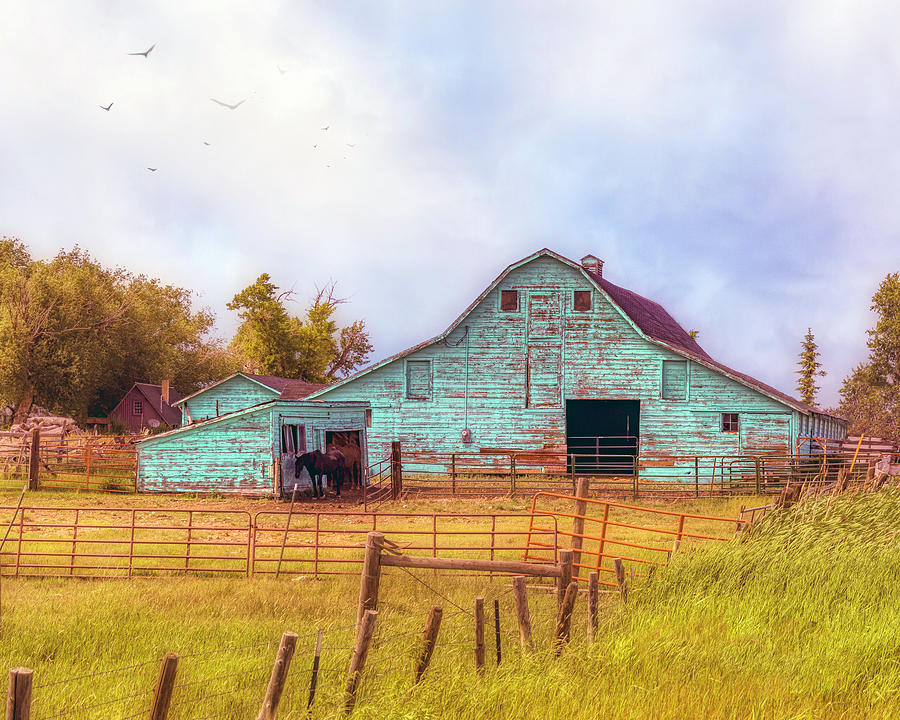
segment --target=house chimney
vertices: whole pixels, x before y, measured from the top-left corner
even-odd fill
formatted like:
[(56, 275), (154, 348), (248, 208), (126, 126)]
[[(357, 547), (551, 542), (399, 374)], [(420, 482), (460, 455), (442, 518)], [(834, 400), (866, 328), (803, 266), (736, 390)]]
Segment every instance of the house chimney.
[(164, 403), (168, 405), (170, 404), (170, 384), (168, 379), (162, 380), (161, 389), (161, 398)]
[(588, 272), (596, 275), (602, 277), (603, 261), (595, 256), (589, 254), (581, 259), (581, 266)]

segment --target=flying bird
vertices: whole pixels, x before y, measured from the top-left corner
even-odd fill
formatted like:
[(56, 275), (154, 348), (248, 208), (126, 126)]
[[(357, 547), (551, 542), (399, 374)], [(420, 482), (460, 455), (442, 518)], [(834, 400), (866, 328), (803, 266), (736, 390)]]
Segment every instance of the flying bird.
[(211, 144), (207, 141), (203, 141), (203, 144), (206, 146), (210, 146)]
[(329, 129), (330, 125), (328, 126), (327, 126), (320, 128), (323, 131), (327, 131)]
[(356, 146), (355, 144), (351, 144), (347, 143), (347, 147), (351, 147), (352, 148)]
[(158, 168), (147, 167), (147, 169), (151, 172), (156, 172)]
[(221, 101), (214, 98), (210, 98), (210, 100), (219, 105), (234, 111), (237, 108), (246, 101), (247, 98), (244, 99), (235, 104), (229, 104)]
[(318, 144), (315, 144), (312, 146), (314, 150), (315, 149), (318, 147)]
[(128, 55), (133, 56), (142, 56), (147, 58), (156, 45), (154, 44), (144, 52), (138, 52), (128, 53)]
[(282, 75), (286, 74), (287, 70), (283, 69), (278, 65), (276, 65), (277, 68), (280, 74)]
[(100, 105), (99, 107), (104, 110), (106, 111), (110, 111), (114, 103), (112, 101), (108, 106), (104, 106)]

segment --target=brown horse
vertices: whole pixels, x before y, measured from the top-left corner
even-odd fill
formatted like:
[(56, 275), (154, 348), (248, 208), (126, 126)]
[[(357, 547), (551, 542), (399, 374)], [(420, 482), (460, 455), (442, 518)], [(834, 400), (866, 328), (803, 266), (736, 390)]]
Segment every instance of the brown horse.
[(349, 482), (351, 488), (362, 488), (361, 452), (357, 433), (334, 433), (333, 438), (332, 447), (340, 451), (343, 455), (345, 459)]
[(324, 453), (318, 450), (298, 455), (295, 462), (295, 478), (299, 478), (303, 468), (306, 468), (312, 481), (313, 497), (324, 497), (324, 487), (322, 481), (322, 475), (326, 476), (336, 491), (336, 496), (340, 497), (346, 469), (346, 462), (344, 456), (339, 450), (331, 449)]

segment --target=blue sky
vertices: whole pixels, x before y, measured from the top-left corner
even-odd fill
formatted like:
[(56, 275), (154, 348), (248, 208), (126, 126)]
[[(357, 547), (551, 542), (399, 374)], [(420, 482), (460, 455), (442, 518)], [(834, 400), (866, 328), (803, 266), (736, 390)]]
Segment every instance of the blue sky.
[[(78, 244), (100, 259), (195, 290), (197, 303), (214, 309), (223, 336), (236, 326), (224, 303), (263, 271), (304, 298), (330, 278), (351, 301), (342, 312), (367, 319), (379, 359), (440, 332), (506, 265), (545, 245), (575, 260), (590, 252), (606, 260), (605, 274), (613, 281), (661, 302), (715, 358), (793, 393), (798, 348), (808, 325), (816, 332), (827, 371), (820, 400), (832, 405), (842, 378), (864, 357), (870, 298), (884, 274), (900, 269), (900, 153), (896, 141), (900, 107), (900, 9), (888, 2), (424, 3), (62, 2), (6, 1), (0, 16), (0, 233), (21, 237), (38, 257)], [(243, 104), (234, 112), (210, 102), (211, 97)], [(148, 58), (127, 56), (156, 43)]]

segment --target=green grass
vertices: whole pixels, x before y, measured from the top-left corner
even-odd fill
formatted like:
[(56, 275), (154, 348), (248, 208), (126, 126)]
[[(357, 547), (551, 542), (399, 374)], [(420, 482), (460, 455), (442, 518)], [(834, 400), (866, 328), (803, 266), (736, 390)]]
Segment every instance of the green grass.
[[(471, 618), (400, 570), (385, 570), (376, 636), (355, 715), (360, 718), (826, 718), (888, 718), (900, 715), (900, 493), (893, 491), (813, 503), (765, 520), (749, 541), (696, 546), (633, 590), (625, 609), (613, 593), (602, 596), (600, 639), (591, 646), (585, 641), (586, 607), (582, 597), (576, 607), (571, 645), (555, 660), (549, 651), (555, 599), (537, 588), (530, 595), (538, 652), (526, 657), (518, 650), (507, 581), (443, 576), (420, 570), (416, 576), (468, 611), (477, 593), (485, 596), (491, 630), (493, 597), (500, 599), (504, 662), (494, 668), (492, 633), (488, 632), (488, 673), (481, 679), (473, 672)], [(88, 710), (79, 708), (152, 688), (159, 657), (168, 650), (182, 654), (171, 719), (256, 716), (278, 637), (287, 628), (302, 634), (279, 718), (303, 718), (315, 630), (338, 627), (327, 634), (314, 717), (337, 717), (352, 635), (358, 579), (340, 577), (317, 581), (307, 579), (143, 578), (132, 581), (4, 580), (0, 666), (26, 665), (35, 668), (34, 720), (65, 710), (80, 718), (123, 718), (145, 707), (149, 695)], [(431, 668), (421, 686), (411, 689), (412, 664), (417, 639), (430, 605), (443, 603), (446, 615)], [(134, 670), (49, 686), (45, 684), (82, 674), (150, 661)]]

